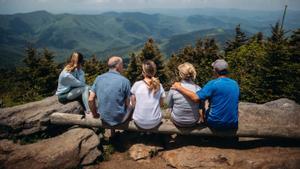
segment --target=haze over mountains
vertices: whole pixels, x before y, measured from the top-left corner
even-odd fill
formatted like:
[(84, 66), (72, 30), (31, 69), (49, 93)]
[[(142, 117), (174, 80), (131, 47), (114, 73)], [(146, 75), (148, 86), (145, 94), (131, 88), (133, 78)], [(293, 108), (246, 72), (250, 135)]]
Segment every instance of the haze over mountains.
[[(144, 11), (148, 13), (134, 12), (108, 12), (100, 14), (87, 15), (73, 14), (52, 14), (45, 11), (38, 11), (29, 13), (8, 15), (0, 15), (0, 68), (7, 68), (19, 65), (22, 61), (24, 50), (28, 42), (33, 43), (36, 48), (47, 48), (55, 52), (56, 60), (61, 63), (74, 50), (82, 52), (86, 56), (90, 56), (95, 53), (98, 57), (106, 57), (110, 55), (120, 55), (124, 56), (132, 52), (138, 51), (149, 37), (153, 37), (160, 46), (160, 48), (167, 56), (188, 44), (193, 44), (197, 38), (210, 37), (215, 37), (222, 47), (223, 43), (234, 35), (234, 29), (237, 24), (241, 24), (241, 29), (249, 35), (260, 31), (265, 33), (266, 35), (270, 33), (270, 24), (274, 24), (277, 20), (281, 19), (282, 11), (274, 11), (270, 12), (258, 11), (226, 10), (208, 9), (205, 10), (198, 9), (165, 10), (159, 13), (155, 11)], [(288, 11), (285, 23), (285, 30), (292, 30), (300, 27), (300, 11)]]

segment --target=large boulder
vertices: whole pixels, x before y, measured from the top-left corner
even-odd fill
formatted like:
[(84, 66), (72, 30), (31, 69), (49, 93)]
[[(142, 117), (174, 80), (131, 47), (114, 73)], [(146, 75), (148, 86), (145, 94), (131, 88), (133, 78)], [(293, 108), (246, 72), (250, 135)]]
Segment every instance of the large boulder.
[(263, 168), (267, 169), (276, 168), (284, 168), (295, 169), (299, 168), (300, 162), (300, 148), (288, 148), (290, 149), (279, 147), (264, 147), (253, 149), (246, 149), (242, 150), (234, 149), (229, 149), (210, 147), (205, 147), (187, 146), (180, 148), (176, 149), (167, 151), (163, 153), (162, 157), (170, 166), (183, 169), (195, 169), (199, 168), (204, 169), (210, 169), (225, 168), (229, 169), (242, 168), (246, 169)]
[(81, 128), (75, 128), (70, 130), (59, 136), (40, 141), (36, 143), (25, 145), (14, 144), (12, 141), (6, 140), (0, 140), (0, 168), (13, 169), (27, 168), (32, 169), (48, 169), (59, 168), (61, 169), (76, 168), (81, 165), (85, 165), (93, 163), (101, 153), (97, 148), (100, 142), (98, 137), (93, 130)]
[(62, 104), (58, 102), (57, 96), (53, 96), (44, 99), (40, 101), (33, 102), (13, 107), (0, 109), (0, 138), (11, 136), (20, 136), (29, 135), (44, 130), (48, 127), (46, 125), (42, 125), (43, 122), (47, 122), (49, 120), (49, 116), (54, 112), (70, 113), (79, 114), (83, 110), (81, 105), (78, 101), (71, 102), (67, 104)]
[(252, 103), (240, 102), (239, 107), (239, 126), (243, 126), (249, 128), (278, 128), (294, 130), (296, 129), (300, 130), (300, 105), (293, 101), (288, 99), (283, 98), (262, 104), (258, 104)]

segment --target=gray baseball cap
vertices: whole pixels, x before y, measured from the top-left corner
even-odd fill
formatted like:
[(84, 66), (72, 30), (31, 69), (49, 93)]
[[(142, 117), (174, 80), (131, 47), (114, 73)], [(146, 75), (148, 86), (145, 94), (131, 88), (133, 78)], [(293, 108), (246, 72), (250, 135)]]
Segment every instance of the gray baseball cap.
[(212, 63), (212, 68), (213, 66), (214, 70), (218, 72), (218, 73), (222, 72), (226, 73), (225, 72), (227, 73), (228, 69), (228, 63), (223, 59), (218, 59)]

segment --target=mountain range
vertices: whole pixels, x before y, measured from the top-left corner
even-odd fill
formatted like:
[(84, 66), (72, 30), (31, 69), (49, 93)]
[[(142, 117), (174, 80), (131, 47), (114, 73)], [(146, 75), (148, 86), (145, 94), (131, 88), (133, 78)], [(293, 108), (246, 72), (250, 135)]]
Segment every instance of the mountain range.
[[(55, 52), (55, 57), (58, 62), (63, 62), (70, 53), (75, 50), (81, 52), (88, 57), (95, 53), (99, 58), (104, 58), (111, 55), (119, 55), (126, 56), (131, 52), (135, 52), (142, 48), (143, 45), (149, 37), (154, 38), (163, 53), (167, 56), (188, 44), (193, 44), (198, 38), (211, 37), (216, 38), (219, 43), (220, 47), (228, 40), (234, 36), (234, 29), (237, 24), (240, 24), (243, 31), (250, 35), (259, 31), (269, 34), (270, 30), (270, 24), (274, 24), (280, 18), (263, 15), (260, 17), (245, 16), (241, 17), (233, 15), (206, 15), (200, 12), (189, 15), (180, 16), (157, 13), (153, 14), (137, 12), (108, 12), (100, 14), (87, 15), (73, 14), (52, 14), (46, 11), (37, 11), (35, 12), (9, 15), (0, 15), (0, 68), (9, 68), (21, 65), (25, 52), (25, 48), (29, 43), (33, 44), (36, 48), (46, 48)], [(291, 29), (300, 28), (299, 18), (295, 16), (300, 12), (293, 12), (286, 20), (286, 28)]]

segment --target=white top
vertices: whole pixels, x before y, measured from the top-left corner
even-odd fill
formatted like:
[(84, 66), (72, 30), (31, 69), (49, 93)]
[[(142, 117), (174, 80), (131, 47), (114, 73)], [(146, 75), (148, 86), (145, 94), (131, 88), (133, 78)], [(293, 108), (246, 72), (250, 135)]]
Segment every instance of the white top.
[[(200, 104), (194, 102), (176, 90), (171, 89), (168, 94), (166, 101), (171, 109), (171, 115), (172, 119), (181, 124), (193, 124), (199, 120), (199, 114)], [(182, 86), (187, 89), (194, 92), (195, 94), (198, 90), (202, 89), (200, 87), (193, 82), (192, 81), (188, 81), (182, 80), (181, 83)]]
[(149, 90), (147, 84), (142, 80), (140, 81), (135, 82), (131, 89), (131, 92), (134, 96), (135, 94), (136, 102), (135, 108), (133, 114), (133, 119), (138, 126), (144, 129), (150, 129), (156, 127), (161, 121), (162, 117), (162, 113), (160, 107), (160, 99), (165, 96), (165, 92), (162, 86), (163, 85), (160, 85), (160, 89), (154, 94), (154, 92)]
[(57, 89), (56, 94), (57, 95), (63, 94), (68, 92), (73, 88), (78, 87), (82, 87), (86, 85), (85, 82), (84, 72), (80, 69), (76, 69), (72, 72), (68, 72), (65, 70), (64, 70), (60, 73), (58, 81), (58, 85)]

